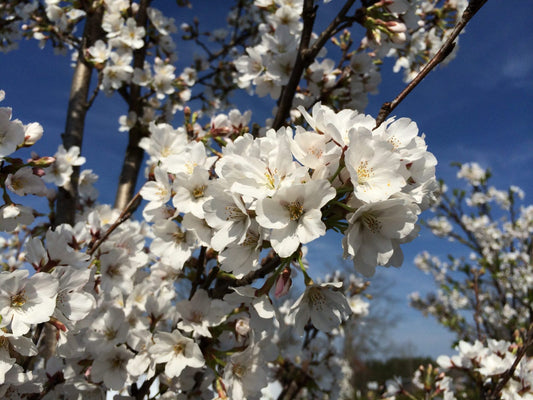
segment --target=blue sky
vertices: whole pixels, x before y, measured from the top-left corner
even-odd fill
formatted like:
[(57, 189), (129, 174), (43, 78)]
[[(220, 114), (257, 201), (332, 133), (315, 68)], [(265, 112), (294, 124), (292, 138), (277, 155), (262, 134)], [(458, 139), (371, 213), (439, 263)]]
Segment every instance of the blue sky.
[[(522, 187), (526, 193), (526, 203), (533, 197), (533, 112), (533, 31), (530, 24), (533, 13), (533, 3), (529, 0), (489, 1), (474, 18), (460, 39), (458, 56), (448, 66), (434, 70), (410, 96), (395, 110), (394, 115), (413, 119), (425, 134), (428, 145), (439, 161), (437, 174), (453, 184), (455, 172), (449, 163), (474, 161), (493, 170), (495, 185), (503, 189), (512, 184)], [(14, 115), (25, 123), (37, 121), (43, 125), (46, 135), (34, 149), (43, 155), (52, 155), (60, 142), (72, 73), (68, 56), (55, 56), (50, 48), (39, 50), (36, 42), (21, 42), (20, 49), (0, 56), (0, 88), (6, 91), (6, 98), (1, 105), (13, 107)], [(373, 280), (390, 279), (393, 283), (392, 292), (397, 301), (394, 308), (401, 320), (389, 336), (398, 343), (414, 343), (415, 354), (433, 356), (450, 352), (451, 335), (429, 318), (425, 318), (407, 306), (407, 295), (413, 291), (425, 292), (431, 288), (431, 280), (417, 271), (412, 262), (415, 255), (425, 249), (444, 256), (449, 250), (449, 244), (435, 239), (423, 232), (417, 240), (404, 246), (405, 262), (400, 269), (380, 269)], [(118, 116), (125, 113), (126, 108), (117, 96), (107, 98), (101, 94), (90, 111), (83, 151), (88, 160), (84, 168), (89, 168), (99, 175), (100, 203), (112, 203), (127, 137), (118, 131)], [(372, 96), (366, 112), (375, 116), (382, 103), (392, 99), (403, 87), (401, 76), (390, 71), (392, 65), (386, 63), (382, 71), (383, 82), (378, 95)], [(341, 251), (340, 236), (330, 234), (310, 246), (309, 258), (316, 266), (333, 265)], [(218, 16), (206, 12), (208, 2), (201, 1), (194, 10), (176, 9), (172, 15), (178, 23), (190, 20), (192, 15), (201, 15), (200, 21), (216, 27), (224, 25)], [(254, 100), (242, 95), (234, 100), (245, 105), (243, 111), (252, 104), (259, 112), (258, 123), (262, 123), (274, 105), (269, 98)], [(182, 47), (178, 44), (179, 61), (185, 63), (191, 46)], [(332, 9), (336, 0), (326, 6)]]

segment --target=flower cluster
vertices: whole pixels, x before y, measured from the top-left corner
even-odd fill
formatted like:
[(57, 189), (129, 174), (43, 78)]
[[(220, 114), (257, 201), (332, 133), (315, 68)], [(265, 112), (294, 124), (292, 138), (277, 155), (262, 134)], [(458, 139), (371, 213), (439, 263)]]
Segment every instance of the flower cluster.
[[(528, 328), (530, 315), (527, 309), (531, 270), (530, 242), (533, 223), (531, 206), (519, 206), (519, 201), (525, 197), (522, 190), (512, 185), (506, 192), (489, 185), (490, 173), (475, 163), (461, 164), (456, 176), (468, 182), (467, 190), (455, 190), (451, 193), (442, 185), (440, 201), (434, 206), (435, 216), (426, 223), (435, 235), (467, 246), (468, 250), (464, 255), (450, 256), (446, 262), (426, 252), (419, 255), (414, 262), (418, 268), (432, 275), (440, 288), (436, 293), (431, 293), (424, 298), (416, 293), (411, 296), (412, 305), (426, 313), (433, 315), (441, 322), (457, 333), (461, 339), (473, 342), (481, 333), (495, 339), (511, 340), (517, 327)], [(478, 321), (470, 322), (468, 316), (478, 315)], [(512, 306), (520, 303), (522, 307)]]
[[(186, 130), (165, 124), (150, 124), (151, 135), (140, 143), (149, 155), (148, 180), (139, 193), (148, 201), (142, 215), (151, 225), (127, 220), (106, 234), (119, 214), (106, 206), (88, 205), (75, 226), (61, 225), (40, 237), (31, 237), (24, 245), (23, 257), (13, 261), (11, 270), (1, 273), (0, 312), (6, 347), (46, 321), (56, 328), (58, 337), (54, 357), (46, 363), (48, 377), (60, 374), (65, 383), (53, 384), (50, 393), (97, 390), (101, 386), (118, 391), (133, 384), (142, 376), (164, 378), (171, 391), (182, 392), (184, 379), (201, 371), (202, 377), (237, 398), (256, 398), (276, 364), (280, 349), (290, 344), (294, 361), (288, 359), (277, 368), (298, 368), (322, 380), (321, 390), (332, 393), (334, 380), (346, 370), (330, 350), (316, 355), (312, 349), (323, 346), (319, 338), (308, 342), (310, 362), (302, 365), (293, 340), (286, 342), (294, 330), (300, 335), (333, 334), (351, 314), (366, 315), (367, 307), (354, 290), (347, 301), (340, 276), (327, 283), (314, 283), (309, 274), (302, 246), (324, 235), (328, 228), (346, 233), (345, 252), (354, 259), (358, 270), (370, 275), (377, 264), (388, 265), (398, 258), (399, 244), (414, 237), (416, 216), (431, 195), (429, 180), (434, 179), (434, 160), (417, 133), (416, 125), (405, 119), (390, 121), (382, 128), (372, 133), (373, 118), (351, 111), (336, 112), (318, 103), (309, 114), (301, 108), (309, 126), (267, 131), (263, 138), (242, 133), (250, 115), (231, 114), (214, 118), (210, 130), (199, 132), (203, 140), (190, 140)], [(73, 166), (83, 163), (76, 148), (59, 149), (54, 163), (37, 174), (58, 185), (67, 180)], [(3, 360), (2, 379), (13, 392), (46, 385), (46, 377), (27, 376), (13, 357)], [(302, 271), (306, 288), (300, 298), (275, 307), (268, 293), (275, 288), (276, 298), (289, 292), (297, 268)], [(23, 194), (44, 192), (30, 176), (22, 175), (26, 167), (22, 165), (6, 182)], [(271, 274), (260, 289), (245, 285), (246, 278), (267, 268)], [(6, 135), (21, 131), (16, 147), (24, 144), (24, 125), (6, 118)], [(178, 290), (188, 278), (194, 286), (190, 296), (183, 299)], [(381, 239), (385, 243), (369, 250), (368, 234)], [(30, 224), (31, 220), (16, 220), (1, 227), (11, 231), (19, 224)], [(205, 145), (214, 136), (223, 147), (218, 151)], [(30, 344), (18, 354), (34, 357), (36, 349)], [(326, 366), (336, 373), (328, 379), (322, 371)], [(30, 275), (22, 261), (29, 263), (36, 272)], [(76, 385), (80, 378), (90, 385), (83, 389)], [(270, 247), (266, 263), (260, 257)], [(152, 238), (145, 253), (146, 237)], [(82, 371), (74, 365), (87, 365)], [(279, 337), (274, 343), (266, 338)]]
[[(254, 46), (247, 47), (245, 54), (237, 58), (234, 63), (238, 72), (236, 80), (239, 87), (253, 89), (261, 97), (269, 95), (274, 99), (279, 98), (283, 86), (288, 83), (296, 60), (296, 56), (304, 25), (301, 14), (304, 1), (278, 2), (257, 0), (254, 4), (262, 14), (264, 21), (259, 27), (261, 41)], [(346, 65), (341, 68), (330, 58), (325, 58), (327, 52), (324, 47), (318, 57), (310, 63), (305, 73), (306, 89), (302, 86), (295, 102), (309, 108), (319, 98), (333, 98), (341, 108), (354, 108), (362, 111), (368, 103), (367, 93), (377, 93), (377, 87), (381, 80), (380, 74), (371, 57), (366, 53), (352, 51), (341, 62)], [(310, 44), (317, 40), (318, 35), (314, 34)]]

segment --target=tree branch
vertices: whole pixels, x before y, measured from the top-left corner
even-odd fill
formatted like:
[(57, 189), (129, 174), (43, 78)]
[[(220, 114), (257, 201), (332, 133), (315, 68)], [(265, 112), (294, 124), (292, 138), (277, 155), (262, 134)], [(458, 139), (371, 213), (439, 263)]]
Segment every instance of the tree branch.
[(487, 396), (487, 400), (497, 400), (501, 398), (501, 394), (500, 393), (507, 383), (513, 376), (516, 369), (518, 365), (527, 352), (533, 345), (533, 325), (529, 327), (523, 346), (518, 349), (516, 357), (510, 369), (505, 372), (501, 377), (493, 391)]
[(278, 109), (272, 127), (277, 130), (282, 126), (289, 115), (295, 93), (302, 75), (305, 70), (313, 61), (319, 52), (335, 32), (338, 25), (345, 21), (346, 15), (356, 0), (348, 0), (338, 14), (329, 25), (321, 34), (311, 47), (309, 47), (314, 23), (316, 16), (317, 6), (313, 6), (314, 0), (305, 0), (302, 13), (303, 23), (303, 28), (299, 47), (294, 66), (289, 81), (282, 91), (278, 104)]
[[(132, 198), (134, 194), (136, 185), (144, 154), (144, 150), (139, 147), (140, 140), (148, 134), (147, 128), (138, 123), (129, 131), (129, 139), (123, 162), (115, 199), (114, 208), (123, 209)], [(143, 106), (143, 102), (141, 98), (141, 87), (132, 83), (130, 89), (127, 101), (129, 106), (129, 112), (134, 111), (139, 119), (142, 114)], [(147, 30), (147, 8), (152, 0), (141, 0), (137, 14), (136, 20), (137, 26), (145, 27)], [(143, 69), (144, 64), (146, 57), (146, 43), (142, 48), (134, 51), (133, 67)]]
[(257, 270), (250, 272), (242, 278), (238, 279), (220, 278), (217, 282), (217, 284), (213, 290), (213, 298), (221, 298), (228, 293), (230, 287), (240, 287), (249, 285), (257, 279), (263, 278), (267, 275), (275, 270), (280, 264), (281, 260), (278, 255), (269, 255), (261, 267)]
[(87, 254), (92, 255), (117, 227), (125, 221), (129, 219), (140, 203), (141, 197), (139, 191), (129, 202), (124, 208), (121, 213), (117, 219), (108, 229), (103, 236), (88, 249)]
[(390, 114), (425, 77), (452, 52), (455, 46), (455, 40), (470, 20), (488, 0), (471, 0), (468, 6), (463, 13), (461, 19), (457, 24), (449, 37), (439, 50), (417, 75), (397, 96), (392, 102), (385, 102), (382, 106), (378, 114), (376, 121), (376, 125), (374, 129), (377, 129), (386, 119)]
[[(98, 6), (95, 10), (88, 11), (83, 36), (83, 42), (80, 48), (77, 61), (72, 80), (66, 119), (65, 131), (62, 135), (63, 146), (67, 150), (74, 146), (78, 146), (81, 152), (84, 131), (86, 114), (89, 107), (88, 98), (89, 89), (93, 68), (85, 59), (85, 50), (95, 42), (102, 32), (101, 24), (103, 16), (103, 6)], [(78, 189), (79, 167), (74, 167), (70, 180), (63, 188), (59, 188), (56, 205), (56, 213), (55, 226), (63, 223), (74, 224), (78, 198)]]

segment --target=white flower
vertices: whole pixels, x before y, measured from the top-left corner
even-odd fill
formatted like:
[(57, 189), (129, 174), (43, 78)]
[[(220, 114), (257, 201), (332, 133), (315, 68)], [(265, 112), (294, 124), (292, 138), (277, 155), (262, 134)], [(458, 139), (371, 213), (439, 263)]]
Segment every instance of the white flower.
[(0, 329), (0, 385), (4, 384), (6, 374), (13, 366), (17, 362), (16, 358), (12, 358), (11, 355), (16, 352), (24, 356), (33, 356), (37, 354), (37, 348), (30, 338), (22, 336), (17, 336), (7, 333)]
[(314, 327), (324, 332), (330, 332), (339, 326), (341, 322), (348, 318), (351, 313), (351, 308), (342, 292), (333, 290), (333, 288), (338, 288), (342, 287), (342, 282), (337, 282), (333, 283), (326, 283), (319, 285), (314, 284), (307, 286), (305, 292), (302, 294), (291, 308), (291, 315), (293, 315), (295, 328), (298, 335), (302, 336), (304, 332), (304, 328), (310, 318)]
[(4, 157), (9, 155), (15, 151), (19, 145), (23, 144), (25, 133), (23, 124), (18, 120), (11, 121), (11, 108), (0, 107), (0, 157)]
[(123, 346), (109, 348), (105, 351), (100, 351), (97, 356), (92, 365), (91, 372), (92, 381), (99, 382), (103, 381), (108, 388), (115, 390), (121, 390), (123, 387), (128, 377), (127, 366), (130, 359), (133, 358), (134, 354)]
[(360, 130), (349, 133), (350, 143), (345, 155), (346, 163), (346, 167), (350, 173), (350, 177), (354, 187), (354, 193), (357, 198), (365, 202), (374, 202), (387, 199), (393, 194), (399, 192), (405, 184), (405, 180), (399, 171), (400, 165), (400, 159), (397, 153), (392, 152), (392, 147), (389, 143), (374, 139), (371, 132), (366, 130)]
[(182, 230), (180, 226), (171, 220), (160, 221), (160, 222), (153, 227), (153, 231), (156, 236), (150, 246), (150, 250), (157, 256), (161, 257), (162, 262), (171, 265), (176, 269), (181, 269), (183, 265), (192, 254), (194, 243), (194, 237), (191, 233)]
[(73, 171), (73, 166), (80, 166), (84, 164), (86, 160), (85, 158), (80, 156), (80, 148), (77, 146), (71, 146), (67, 152), (63, 145), (60, 145), (54, 156), (55, 157), (55, 161), (50, 167), (44, 168), (45, 174), (42, 179), (47, 182), (56, 184), (58, 186), (63, 186), (68, 182)]
[(323, 168), (331, 164), (330, 169), (334, 171), (337, 167), (341, 152), (341, 148), (338, 146), (325, 135), (307, 131), (297, 127), (294, 139), (290, 140), (291, 150), (295, 158), (303, 165), (311, 169)]
[(289, 136), (292, 136), (292, 130), (283, 128), (276, 132), (273, 130), (269, 130), (266, 137), (254, 140), (247, 148), (236, 148), (246, 143), (248, 138), (241, 139), (232, 150), (225, 148), (224, 155), (216, 164), (216, 172), (219, 177), (229, 182), (231, 191), (254, 198), (261, 198), (273, 195), (283, 184), (287, 185), (302, 178), (306, 178), (308, 174), (306, 168), (297, 168), (293, 162), (290, 149)]
[(246, 236), (243, 242), (239, 244), (230, 244), (220, 253), (218, 259), (221, 265), (221, 269), (228, 272), (232, 272), (238, 279), (242, 277), (247, 273), (260, 267), (259, 258), (262, 246), (263, 229), (259, 227), (256, 221), (252, 221), (252, 223), (246, 232)]
[(166, 204), (170, 200), (171, 194), (171, 185), (169, 181), (168, 175), (166, 171), (158, 167), (157, 166), (154, 170), (155, 181), (149, 181), (145, 183), (140, 192), (143, 199), (147, 200), (153, 204), (153, 206)]
[(126, 25), (122, 27), (119, 38), (121, 42), (125, 45), (130, 47), (133, 49), (139, 49), (144, 46), (144, 42), (145, 28), (141, 26), (137, 26), (135, 19), (130, 17), (126, 20)]
[(137, 114), (133, 111), (129, 111), (127, 115), (121, 115), (119, 118), (119, 131), (122, 132), (127, 132), (134, 127), (137, 122)]
[(263, 48), (259, 46), (253, 48), (249, 47), (245, 50), (249, 55), (243, 55), (238, 58), (234, 61), (235, 68), (236, 68), (239, 74), (238, 79), (238, 83), (239, 87), (244, 88), (248, 87), (250, 84), (250, 82), (257, 78), (265, 69), (261, 55)]
[(209, 184), (209, 170), (199, 166), (194, 168), (193, 173), (190, 175), (181, 174), (177, 176), (173, 184), (175, 193), (172, 199), (172, 203), (179, 212), (187, 213), (191, 213), (196, 217), (201, 219), (204, 218), (204, 212), (203, 205), (210, 197), (206, 195), (206, 191)]
[(206, 201), (203, 206), (205, 214), (205, 219), (208, 225), (217, 231), (212, 237), (211, 244), (214, 250), (220, 251), (230, 244), (240, 244), (245, 240), (248, 229), (251, 223), (246, 207), (241, 197), (236, 194), (223, 191), (222, 184), (210, 185), (208, 194), (215, 196)]
[(31, 146), (37, 142), (43, 135), (43, 127), (38, 123), (34, 122), (24, 126), (25, 130), (25, 133), (24, 146)]
[(20, 196), (23, 196), (30, 193), (41, 196), (45, 196), (47, 192), (45, 184), (41, 178), (33, 173), (33, 169), (30, 167), (23, 167), (16, 171), (15, 174), (8, 174), (5, 184), (8, 189)]
[(211, 337), (208, 327), (219, 325), (226, 317), (233, 308), (221, 300), (211, 299), (206, 291), (202, 289), (198, 289), (190, 300), (184, 300), (176, 304), (176, 309), (180, 314), (181, 320), (176, 327), (186, 332), (192, 332), (195, 334), (207, 337)]
[(266, 367), (266, 362), (263, 358), (261, 352), (261, 347), (256, 344), (254, 345), (249, 345), (245, 351), (231, 355), (224, 369), (223, 379), (227, 386), (229, 398), (234, 399), (254, 399), (259, 398), (260, 390), (268, 384), (268, 371)]
[(79, 270), (69, 266), (56, 266), (51, 274), (58, 280), (59, 284), (58, 293), (56, 301), (56, 309), (54, 314), (61, 322), (65, 323), (66, 318), (71, 321), (78, 321), (86, 317), (96, 304), (93, 296), (83, 290), (84, 285), (86, 285), (90, 277), (90, 273), (89, 269)]
[(97, 40), (92, 46), (87, 49), (91, 61), (95, 63), (101, 63), (101, 64), (105, 63), (110, 56), (111, 53), (110, 48), (108, 48), (105, 42), (101, 40)]
[(86, 338), (92, 353), (97, 354), (112, 348), (121, 343), (125, 343), (129, 327), (123, 310), (119, 308), (113, 307), (98, 316), (91, 325)]
[(192, 175), (196, 167), (202, 167), (209, 171), (216, 158), (211, 157), (207, 157), (205, 145), (201, 142), (190, 142), (180, 154), (170, 154), (167, 159), (165, 164), (169, 172), (176, 174), (186, 175)]
[(37, 273), (28, 278), (29, 272), (26, 270), (17, 270), (9, 273), (5, 272), (0, 273), (0, 317), (1, 315), (0, 327), (11, 326), (11, 330), (14, 335), (19, 336), (26, 334), (30, 330), (30, 325), (48, 321), (56, 306), (56, 300), (58, 285), (57, 279), (46, 273)]
[(315, 132), (326, 135), (326, 137), (333, 139), (339, 146), (344, 147), (350, 143), (350, 139), (349, 134), (358, 130), (369, 131), (371, 132), (375, 125), (375, 121), (372, 117), (361, 114), (354, 110), (344, 109), (337, 113), (328, 107), (324, 106), (320, 103), (316, 103), (312, 109), (312, 116), (308, 114), (304, 108), (300, 106), (298, 109)]
[(480, 186), (481, 182), (485, 180), (487, 176), (487, 171), (482, 168), (478, 163), (472, 162), (474, 163), (469, 163), (463, 164), (457, 174), (457, 178), (463, 178), (467, 180), (471, 185), (476, 186)]
[(170, 33), (174, 33), (178, 30), (174, 24), (174, 19), (165, 17), (161, 11), (151, 7), (147, 7), (147, 14), (150, 20), (157, 30), (163, 35), (169, 35)]
[(169, 124), (156, 124), (152, 121), (149, 125), (150, 138), (142, 138), (138, 146), (142, 148), (150, 155), (150, 163), (157, 165), (159, 162), (162, 169), (168, 170), (168, 157), (174, 154), (180, 154), (184, 152), (188, 141), (185, 129), (181, 127), (174, 130)]
[(27, 225), (31, 224), (34, 220), (33, 209), (20, 205), (16, 204), (8, 204), (0, 207), (0, 231), (13, 231), (19, 225)]
[(122, 51), (121, 53), (113, 52), (110, 54), (110, 58), (103, 71), (104, 76), (102, 81), (101, 88), (109, 92), (113, 89), (118, 89), (122, 86), (123, 82), (129, 82), (130, 79), (133, 72), (133, 67), (130, 65), (133, 59), (132, 53), (127, 51)]
[(391, 265), (399, 266), (404, 257), (399, 246), (400, 241), (406, 241), (412, 233), (416, 233), (415, 224), (419, 210), (418, 206), (404, 198), (395, 198), (379, 202), (363, 205), (354, 213), (348, 215), (349, 226), (343, 239), (344, 256), (353, 258), (356, 270), (366, 276), (372, 276), (377, 265)]
[(164, 63), (161, 59), (157, 58), (156, 57), (154, 67), (154, 75), (152, 83), (152, 87), (156, 90), (157, 98), (161, 100), (164, 99), (165, 95), (171, 95), (175, 90), (173, 84), (175, 77), (174, 70), (175, 72), (175, 67), (172, 65)]
[(92, 185), (98, 180), (98, 176), (92, 170), (89, 169), (81, 171), (79, 178), (78, 187), (79, 194), (81, 198), (87, 201), (93, 201), (97, 199), (98, 195), (98, 190)]
[(335, 197), (336, 191), (327, 180), (315, 180), (302, 184), (289, 186), (281, 188), (272, 198), (266, 198), (258, 201), (256, 207), (257, 221), (262, 227), (272, 229), (270, 239), (273, 249), (282, 257), (289, 257), (298, 247), (300, 243), (305, 244), (325, 234), (325, 226), (321, 220), (322, 214), (320, 210), (326, 203)]
[(206, 364), (202, 353), (198, 345), (193, 340), (182, 335), (178, 330), (174, 330), (172, 333), (162, 332), (155, 333), (153, 340), (156, 343), (149, 348), (149, 352), (156, 363), (165, 363), (165, 374), (169, 377), (179, 377), (182, 372), (187, 366), (193, 368), (200, 368)]

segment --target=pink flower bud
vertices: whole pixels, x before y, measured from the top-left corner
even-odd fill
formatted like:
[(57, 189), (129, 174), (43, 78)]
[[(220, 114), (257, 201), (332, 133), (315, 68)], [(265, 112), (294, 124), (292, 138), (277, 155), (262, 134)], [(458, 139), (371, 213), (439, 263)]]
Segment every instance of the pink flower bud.
[(405, 24), (401, 22), (395, 21), (387, 21), (385, 24), (385, 25), (389, 31), (396, 33), (401, 33), (406, 32), (407, 28)]
[(279, 298), (287, 294), (292, 284), (291, 273), (291, 272), (290, 268), (285, 268), (278, 278), (277, 279), (275, 287), (275, 298)]
[(45, 175), (45, 171), (42, 168), (38, 167), (33, 167), (32, 171), (34, 175), (41, 177)]
[[(55, 157), (47, 156), (43, 156), (45, 157), (33, 158), (27, 161), (29, 162), (31, 166), (40, 168), (44, 168), (48, 167), (54, 163), (55, 161)], [(38, 175), (41, 176), (43, 175)]]

